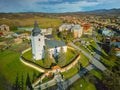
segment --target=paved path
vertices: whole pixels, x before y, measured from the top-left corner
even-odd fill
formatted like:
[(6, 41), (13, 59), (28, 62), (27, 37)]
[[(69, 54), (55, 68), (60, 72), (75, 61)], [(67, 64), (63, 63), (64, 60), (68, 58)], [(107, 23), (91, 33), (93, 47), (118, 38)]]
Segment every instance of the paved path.
[(92, 65), (88, 65), (87, 67), (79, 71), (79, 73), (78, 73), (71, 78), (63, 82), (62, 85), (64, 89), (65, 90), (66, 89), (76, 81), (83, 76), (85, 75), (83, 74), (87, 74), (86, 73), (94, 68)]
[(73, 43), (71, 42), (72, 43), (68, 43), (75, 48), (80, 51), (87, 57), (89, 58), (87, 59), (89, 59), (91, 64), (92, 64), (102, 71), (105, 71), (107, 69), (101, 62), (97, 60), (92, 56), (81, 48), (77, 46)]
[(96, 47), (98, 51), (96, 51), (96, 53), (95, 58), (99, 60), (100, 60), (100, 59), (101, 55), (100, 57), (101, 53), (101, 48), (98, 44), (97, 42), (99, 41), (96, 39), (96, 33), (97, 32), (93, 31), (93, 39), (97, 47)]

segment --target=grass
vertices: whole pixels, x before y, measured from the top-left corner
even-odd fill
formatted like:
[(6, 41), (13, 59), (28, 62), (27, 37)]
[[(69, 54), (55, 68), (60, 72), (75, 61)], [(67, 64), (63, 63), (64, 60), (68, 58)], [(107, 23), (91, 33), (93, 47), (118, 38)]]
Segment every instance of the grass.
[(78, 68), (75, 66), (73, 67), (69, 70), (65, 72), (62, 73), (63, 76), (65, 80), (70, 78), (75, 75), (78, 71)]
[(15, 18), (16, 19), (4, 19), (6, 20), (2, 19), (1, 18), (0, 24), (4, 24), (3, 23), (8, 25), (12, 25), (13, 24), (17, 26), (31, 27), (33, 27), (34, 23), (34, 22), (36, 19), (40, 27), (41, 28), (46, 28), (50, 27), (54, 28), (55, 26), (55, 28), (61, 25), (62, 24), (62, 20), (54, 18), (41, 17), (35, 16), (37, 17), (27, 18), (21, 19), (23, 18), (19, 19)]
[(83, 67), (87, 66), (89, 63), (89, 59), (82, 53), (80, 53), (80, 57), (81, 55), (80, 59), (81, 60), (79, 60)]
[(88, 81), (84, 79), (80, 79), (76, 81), (70, 88), (70, 90), (96, 90), (96, 89), (94, 85), (95, 84), (93, 84)]
[(43, 61), (44, 60), (33, 60), (32, 57), (32, 50), (29, 50), (29, 51), (23, 54), (23, 57), (30, 61), (31, 61), (36, 64), (42, 66), (40, 67), (45, 67)]
[[(31, 82), (33, 80), (31, 79), (38, 77), (41, 73), (29, 67), (28, 67), (22, 63), (19, 59), (20, 54), (12, 50), (13, 49), (17, 49), (19, 45), (17, 47), (17, 45), (15, 46), (10, 48), (2, 52), (0, 52), (0, 60), (1, 66), (0, 64), (0, 69), (1, 73), (0, 71), (0, 76), (2, 76), (2, 78), (0, 78), (0, 81), (6, 81), (4, 82), (0, 82), (0, 85), (4, 86), (5, 84), (3, 83), (9, 83), (10, 85), (14, 85), (16, 81), (17, 73), (18, 75), (19, 82), (21, 79), (23, 73), (24, 83), (25, 85), (27, 74), (29, 74)], [(5, 87), (7, 87), (6, 85)]]
[[(34, 60), (33, 62), (32, 55), (32, 50), (29, 51), (23, 54), (23, 57), (27, 59), (28, 60), (32, 61), (32, 62), (36, 63), (36, 64), (46, 68), (46, 66), (44, 64), (43, 60)], [(66, 57), (66, 65), (70, 63), (76, 55), (76, 51), (74, 50), (72, 50), (68, 48), (67, 50)]]
[(110, 59), (110, 58), (107, 53), (103, 50), (102, 49), (101, 60), (105, 65), (106, 65), (110, 67), (112, 67), (116, 65), (115, 61), (111, 60)]
[(66, 57), (66, 65), (70, 63), (72, 60), (73, 62), (73, 58), (77, 55), (76, 50), (74, 50), (67, 48)]
[[(90, 41), (90, 45), (86, 45), (89, 50), (93, 52), (95, 52), (93, 48), (92, 47), (96, 48), (96, 45), (94, 41), (92, 40), (94, 39), (87, 39), (87, 41)], [(80, 42), (75, 42), (75, 44), (81, 48), (88, 53), (91, 53), (82, 45), (80, 45)]]
[(92, 70), (89, 72), (100, 80), (102, 80), (102, 73), (100, 71), (94, 70)]

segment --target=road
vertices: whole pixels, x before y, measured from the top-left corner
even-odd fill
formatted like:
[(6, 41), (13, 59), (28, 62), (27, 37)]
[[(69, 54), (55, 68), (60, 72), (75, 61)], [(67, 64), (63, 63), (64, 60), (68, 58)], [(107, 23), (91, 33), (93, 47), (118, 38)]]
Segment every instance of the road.
[(89, 58), (87, 59), (89, 59), (91, 64), (92, 64), (102, 71), (108, 70), (107, 69), (101, 62), (97, 60), (92, 56), (81, 48), (77, 46), (73, 43), (71, 42), (72, 43), (68, 43), (75, 48), (80, 51), (87, 57)]
[(97, 47), (95, 48), (97, 48), (95, 58), (99, 60), (100, 60), (100, 56), (101, 58), (100, 54), (101, 56), (101, 48), (98, 44), (97, 42), (99, 41), (96, 39), (96, 33), (97, 32), (93, 31), (93, 39)]
[(65, 90), (76, 81), (89, 71), (95, 68), (90, 64), (91, 65), (89, 65), (85, 68), (79, 71), (79, 73), (78, 73), (71, 78), (67, 80), (62, 83), (63, 89), (64, 90)]

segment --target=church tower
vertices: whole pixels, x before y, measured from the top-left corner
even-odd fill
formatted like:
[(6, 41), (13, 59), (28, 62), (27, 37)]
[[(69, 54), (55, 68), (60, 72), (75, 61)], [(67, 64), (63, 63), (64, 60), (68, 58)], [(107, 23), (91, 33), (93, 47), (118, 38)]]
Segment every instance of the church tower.
[(37, 22), (35, 20), (33, 31), (32, 29), (31, 37), (32, 49), (32, 53), (33, 57), (35, 60), (39, 60), (44, 58), (44, 45), (45, 47), (44, 35), (42, 35), (41, 31), (38, 26)]

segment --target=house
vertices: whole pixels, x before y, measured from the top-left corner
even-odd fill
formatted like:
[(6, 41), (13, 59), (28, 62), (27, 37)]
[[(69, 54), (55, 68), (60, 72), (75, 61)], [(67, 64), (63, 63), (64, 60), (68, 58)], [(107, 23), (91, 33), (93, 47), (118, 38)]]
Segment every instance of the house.
[(93, 27), (89, 24), (84, 24), (82, 25), (83, 29), (83, 34), (87, 34), (92, 35)]
[(33, 57), (35, 60), (39, 60), (44, 58), (45, 50), (44, 50), (46, 45), (47, 46), (49, 47), (50, 55), (53, 56), (51, 55), (56, 56), (59, 54), (59, 53), (61, 46), (64, 50), (64, 52), (67, 52), (67, 46), (63, 41), (59, 41), (54, 39), (45, 39), (45, 37), (41, 32), (41, 31), (38, 26), (37, 22), (35, 22), (34, 27), (32, 31), (31, 36), (32, 49), (32, 53)]
[[(54, 30), (52, 28), (49, 28), (45, 29), (41, 29), (41, 33), (45, 35), (52, 34), (52, 30)], [(27, 27), (29, 28), (25, 27), (19, 27), (18, 30), (25, 31), (23, 30), (28, 31), (32, 31), (34, 29), (32, 28), (31, 28)]]
[(29, 40), (30, 39), (30, 35), (27, 33), (19, 32), (15, 32), (17, 33), (12, 34), (12, 36), (17, 38), (24, 39), (28, 39)]
[(114, 36), (115, 32), (109, 29), (105, 29), (103, 30), (102, 31), (102, 35), (108, 36), (111, 37), (109, 36)]
[(10, 31), (9, 26), (4, 24), (0, 26), (0, 31)]
[(3, 35), (7, 35), (10, 30), (8, 25), (3, 24), (3, 25), (0, 26), (0, 32), (4, 33), (3, 34)]
[(83, 28), (82, 29), (81, 25), (77, 24), (73, 25), (75, 24), (64, 24), (60, 26), (59, 29), (60, 33), (62, 31), (66, 31), (73, 32), (74, 36), (74, 38), (78, 38), (82, 36)]
[(41, 33), (45, 35), (52, 34), (52, 28), (47, 28), (49, 29), (41, 29)]
[(120, 41), (114, 40), (110, 43), (110, 45), (114, 45), (115, 46), (116, 56), (119, 56), (120, 58)]
[(59, 29), (60, 33), (62, 31), (66, 31), (71, 30), (72, 26), (74, 26), (74, 24), (64, 24), (60, 26)]
[(76, 24), (78, 25), (74, 25), (71, 30), (72, 33), (73, 31), (74, 37), (74, 38), (78, 38), (82, 36), (83, 29), (80, 25)]

